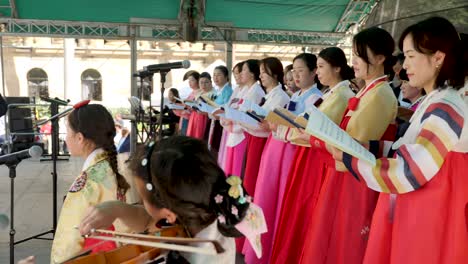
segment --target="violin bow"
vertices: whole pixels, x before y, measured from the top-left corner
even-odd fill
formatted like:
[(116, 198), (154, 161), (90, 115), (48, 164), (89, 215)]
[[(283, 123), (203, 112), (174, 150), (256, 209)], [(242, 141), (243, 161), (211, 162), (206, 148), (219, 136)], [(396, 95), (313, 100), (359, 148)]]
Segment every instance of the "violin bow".
[[(158, 247), (158, 248), (182, 251), (197, 253), (208, 254), (212, 255), (219, 254), (225, 252), (224, 248), (221, 245), (218, 241), (214, 240), (203, 239), (189, 238), (172, 237), (150, 236), (152, 235), (133, 234), (106, 230), (96, 229), (91, 230), (91, 235), (87, 236), (97, 239), (107, 240), (125, 243), (141, 245), (146, 246), (153, 246), (148, 244), (137, 244), (141, 242), (145, 243), (149, 243), (156, 244), (152, 247)], [(210, 249), (189, 246), (183, 245), (191, 243), (210, 243), (215, 247), (215, 252)], [(113, 235), (118, 237), (113, 237), (94, 235), (96, 233)], [(177, 249), (172, 246), (183, 247)], [(130, 241), (132, 242), (125, 242), (122, 240)], [(121, 240), (123, 241), (112, 240), (117, 239)], [(165, 244), (167, 243), (176, 243), (174, 244)], [(150, 241), (143, 241), (145, 240), (152, 240)], [(137, 240), (139, 239), (145, 239), (143, 240)]]
[(92, 238), (97, 239), (109, 241), (119, 242), (121, 243), (138, 245), (170, 250), (195, 253), (211, 255), (217, 255), (216, 251), (209, 248), (202, 248), (191, 246), (164, 243), (160, 242), (155, 242), (126, 238), (115, 237), (101, 236), (91, 236)]

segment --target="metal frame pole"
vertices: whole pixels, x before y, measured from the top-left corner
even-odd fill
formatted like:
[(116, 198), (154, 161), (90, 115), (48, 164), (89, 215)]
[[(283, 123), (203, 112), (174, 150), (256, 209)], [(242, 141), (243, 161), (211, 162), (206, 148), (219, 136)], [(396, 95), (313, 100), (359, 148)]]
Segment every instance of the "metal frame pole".
[[(130, 77), (137, 71), (137, 47), (136, 30), (135, 26), (130, 26), (130, 33), (132, 37), (129, 41), (130, 42), (131, 56), (131, 62)], [(135, 154), (137, 142), (137, 125), (136, 121), (132, 121), (132, 124), (130, 136), (130, 156)], [(138, 96), (137, 81), (135, 77), (131, 77), (131, 96)], [(137, 110), (131, 105), (131, 114), (137, 116)]]

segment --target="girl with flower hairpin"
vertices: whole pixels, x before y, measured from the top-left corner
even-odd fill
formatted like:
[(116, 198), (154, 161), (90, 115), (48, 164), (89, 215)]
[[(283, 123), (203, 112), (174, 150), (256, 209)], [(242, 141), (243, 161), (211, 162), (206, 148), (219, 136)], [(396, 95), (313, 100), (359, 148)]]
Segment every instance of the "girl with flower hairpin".
[[(136, 187), (143, 201), (144, 206), (130, 205), (117, 201), (104, 203), (89, 209), (80, 226), (80, 234), (87, 234), (94, 228), (104, 228), (109, 226), (118, 218), (135, 232), (145, 231), (150, 225), (148, 223), (165, 219), (169, 224), (178, 224), (184, 227), (190, 237), (217, 240), (226, 251), (215, 256), (192, 253), (180, 253), (189, 263), (235, 263), (235, 246), (234, 237), (246, 236), (253, 245), (257, 253), (261, 256), (261, 246), (255, 241), (260, 241), (259, 235), (266, 232), (265, 223), (261, 209), (253, 204), (242, 185), (242, 180), (236, 176), (231, 176), (227, 178), (208, 149), (205, 143), (196, 139), (182, 136), (174, 136), (149, 145), (140, 151), (132, 161), (131, 167), (135, 173), (135, 179)], [(211, 243), (199, 247), (214, 247)]]

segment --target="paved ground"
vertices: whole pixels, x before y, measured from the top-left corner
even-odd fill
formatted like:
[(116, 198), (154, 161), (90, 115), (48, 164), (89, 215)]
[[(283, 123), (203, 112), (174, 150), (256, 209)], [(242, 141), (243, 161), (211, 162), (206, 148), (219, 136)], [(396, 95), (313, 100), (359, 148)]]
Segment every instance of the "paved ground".
[[(17, 168), (17, 176), (15, 180), (15, 194), (14, 198), (15, 210), (15, 226), (16, 232), (15, 241), (47, 231), (52, 228), (52, 178), (51, 174), (52, 168), (52, 163), (48, 161), (41, 162), (32, 160), (23, 160)], [(80, 171), (83, 161), (82, 159), (72, 158), (68, 161), (58, 161), (58, 213), (63, 202), (62, 201), (66, 191)], [(15, 262), (20, 259), (30, 255), (36, 255), (36, 263), (50, 263), (50, 255), (51, 241), (34, 239), (15, 246)], [(10, 218), (10, 181), (8, 168), (4, 165), (0, 165), (0, 214), (5, 214)], [(9, 263), (9, 226), (5, 229), (0, 229), (0, 263)], [(51, 237), (50, 234), (44, 237)]]

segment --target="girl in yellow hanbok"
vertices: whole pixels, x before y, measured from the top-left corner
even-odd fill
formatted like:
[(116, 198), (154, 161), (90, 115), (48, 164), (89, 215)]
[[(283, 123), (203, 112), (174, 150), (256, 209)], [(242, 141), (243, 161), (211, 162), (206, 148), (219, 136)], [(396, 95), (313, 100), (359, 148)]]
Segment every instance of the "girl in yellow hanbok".
[(74, 227), (79, 225), (88, 207), (107, 201), (116, 200), (125, 201), (125, 194), (129, 186), (122, 175), (118, 173), (117, 162), (117, 153), (113, 139), (116, 133), (113, 119), (110, 113), (101, 105), (93, 104), (75, 108), (68, 116), (66, 122), (67, 133), (66, 140), (71, 155), (81, 157), (85, 159), (81, 173), (75, 180), (69, 189), (62, 208), (52, 247), (51, 258), (51, 263), (60, 263), (81, 251), (85, 246), (85, 240)]

